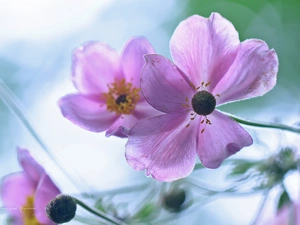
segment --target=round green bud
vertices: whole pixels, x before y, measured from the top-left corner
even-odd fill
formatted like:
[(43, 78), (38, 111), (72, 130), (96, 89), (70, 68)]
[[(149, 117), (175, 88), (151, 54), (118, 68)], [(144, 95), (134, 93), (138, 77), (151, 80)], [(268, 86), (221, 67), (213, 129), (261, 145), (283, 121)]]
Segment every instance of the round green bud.
[(185, 201), (186, 197), (186, 193), (184, 190), (180, 189), (174, 189), (164, 195), (163, 198), (163, 206), (168, 210), (172, 212), (177, 212), (181, 211), (183, 204)]

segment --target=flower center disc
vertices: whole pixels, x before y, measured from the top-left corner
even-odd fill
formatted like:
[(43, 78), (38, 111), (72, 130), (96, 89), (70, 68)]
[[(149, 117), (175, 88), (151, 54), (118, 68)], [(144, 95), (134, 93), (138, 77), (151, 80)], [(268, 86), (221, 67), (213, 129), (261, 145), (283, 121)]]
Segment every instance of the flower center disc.
[(119, 104), (124, 103), (128, 102), (126, 98), (126, 95), (124, 94), (122, 95), (120, 95), (116, 100), (116, 104), (121, 105)]
[(211, 114), (215, 108), (216, 104), (216, 100), (214, 96), (210, 93), (209, 92), (202, 90), (204, 91), (200, 91), (195, 94), (192, 99), (192, 106), (194, 111), (199, 115), (203, 115), (205, 116)]
[(136, 87), (133, 87), (132, 83), (128, 82), (125, 81), (125, 79), (121, 79), (123, 80), (116, 81), (111, 84), (107, 85), (109, 89), (107, 93), (102, 93), (102, 97), (106, 102), (107, 110), (110, 112), (114, 112), (118, 114), (118, 115), (125, 114), (130, 114), (134, 110), (137, 103), (140, 99), (140, 94), (139, 96), (140, 89)]

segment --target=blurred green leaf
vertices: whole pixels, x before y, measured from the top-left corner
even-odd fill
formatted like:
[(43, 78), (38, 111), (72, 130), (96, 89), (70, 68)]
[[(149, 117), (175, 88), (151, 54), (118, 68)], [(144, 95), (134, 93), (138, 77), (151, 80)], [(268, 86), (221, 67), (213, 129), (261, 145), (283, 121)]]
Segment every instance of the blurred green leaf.
[(279, 210), (284, 206), (291, 203), (291, 200), (286, 190), (284, 190), (279, 199), (278, 202), (277, 206), (277, 210)]
[(157, 205), (153, 203), (149, 202), (150, 203), (147, 203), (135, 214), (133, 218), (135, 219), (142, 220), (147, 219), (152, 216), (157, 212)]

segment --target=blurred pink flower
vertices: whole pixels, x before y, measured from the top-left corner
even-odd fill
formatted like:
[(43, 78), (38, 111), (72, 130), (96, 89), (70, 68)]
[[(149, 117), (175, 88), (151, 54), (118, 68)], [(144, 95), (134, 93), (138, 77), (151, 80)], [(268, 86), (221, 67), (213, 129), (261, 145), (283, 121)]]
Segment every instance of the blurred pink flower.
[(209, 168), (218, 168), (223, 160), (235, 153), (245, 146), (251, 145), (253, 141), (250, 135), (236, 122), (216, 109), (215, 107), (229, 102), (242, 100), (263, 95), (275, 86), (278, 67), (278, 60), (274, 49), (270, 50), (265, 42), (255, 39), (249, 39), (240, 43), (237, 31), (230, 22), (217, 13), (212, 13), (210, 17), (206, 18), (196, 15), (190, 17), (180, 23), (176, 29), (170, 41), (170, 49), (174, 63), (157, 54), (150, 54), (145, 56), (146, 64), (142, 71), (141, 78), (141, 90), (146, 100), (155, 108), (166, 114), (139, 121), (130, 131), (128, 142), (126, 146), (126, 157), (129, 164), (136, 170), (147, 170), (146, 174), (158, 180), (165, 181), (171, 181), (182, 178), (190, 174), (194, 167), (197, 153), (203, 165)]
[(283, 206), (277, 213), (275, 217), (267, 221), (264, 225), (300, 225), (300, 202), (296, 203), (295, 203), (288, 205)]
[(150, 53), (154, 53), (154, 50), (150, 43), (143, 37), (137, 37), (131, 39), (126, 43), (120, 56), (117, 51), (105, 44), (100, 42), (90, 42), (74, 51), (73, 61), (72, 78), (73, 82), (79, 93), (67, 95), (60, 99), (59, 104), (63, 116), (84, 129), (95, 132), (99, 132), (106, 131), (106, 136), (114, 135), (121, 137), (125, 137), (127, 132), (138, 120), (152, 116), (157, 115), (157, 111), (147, 103), (140, 93), (140, 72), (145, 63), (143, 55)]
[(37, 225), (41, 224), (46, 225), (54, 225), (54, 223), (48, 219), (45, 209), (48, 202), (60, 193), (60, 191), (52, 181), (41, 165), (39, 165), (26, 149), (18, 148), (17, 150), (19, 162), (24, 171), (6, 175), (1, 182), (1, 196), (4, 207), (12, 217), (14, 220), (13, 225)]

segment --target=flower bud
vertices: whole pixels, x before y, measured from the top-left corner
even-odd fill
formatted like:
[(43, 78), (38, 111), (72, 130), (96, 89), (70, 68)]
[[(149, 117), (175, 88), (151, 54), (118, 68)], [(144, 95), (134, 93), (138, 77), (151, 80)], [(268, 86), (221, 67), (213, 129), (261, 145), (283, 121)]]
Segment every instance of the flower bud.
[(64, 223), (71, 221), (74, 217), (76, 212), (77, 207), (76, 203), (72, 197), (67, 195), (58, 195), (58, 196), (51, 200), (46, 207), (46, 211), (48, 218), (54, 222), (59, 224)]
[(183, 203), (184, 203), (186, 198), (186, 194), (184, 190), (180, 189), (174, 189), (170, 191), (163, 196), (163, 206), (168, 210), (172, 212), (178, 212), (182, 209)]

